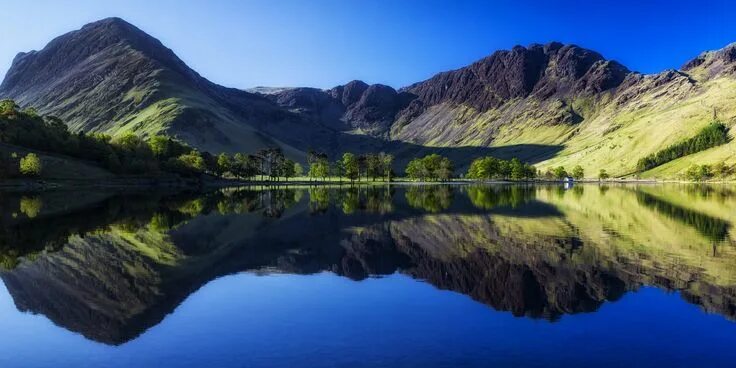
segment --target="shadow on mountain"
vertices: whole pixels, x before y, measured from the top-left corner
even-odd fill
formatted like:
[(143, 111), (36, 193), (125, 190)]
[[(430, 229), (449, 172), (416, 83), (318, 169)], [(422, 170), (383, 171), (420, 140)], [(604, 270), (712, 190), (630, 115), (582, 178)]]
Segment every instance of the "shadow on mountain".
[[(347, 152), (364, 153), (384, 151), (395, 155), (396, 159), (394, 165), (395, 169), (402, 170), (409, 161), (415, 158), (434, 153), (448, 157), (454, 162), (457, 169), (464, 170), (475, 158), (489, 156), (504, 159), (518, 158), (522, 161), (533, 164), (553, 158), (564, 149), (564, 145), (521, 144), (493, 147), (472, 146), (456, 147), (433, 147), (398, 141), (388, 141), (365, 135), (353, 135), (342, 133), (336, 139), (337, 144), (335, 149), (329, 153), (334, 156)], [(303, 147), (299, 148), (306, 149), (318, 147)]]

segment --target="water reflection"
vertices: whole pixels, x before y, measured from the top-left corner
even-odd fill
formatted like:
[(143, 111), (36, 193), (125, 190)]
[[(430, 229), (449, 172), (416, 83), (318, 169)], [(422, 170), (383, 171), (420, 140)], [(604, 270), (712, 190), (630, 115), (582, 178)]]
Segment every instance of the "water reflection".
[(0, 274), (18, 309), (44, 315), (62, 327), (107, 344), (119, 344), (133, 339), (160, 321), (195, 290), (218, 276), (244, 271), (308, 274), (327, 271), (356, 280), (399, 272), (441, 288), (459, 292), (493, 308), (518, 315), (555, 321), (566, 314), (595, 311), (602, 305), (644, 285), (680, 291), (684, 298), (707, 311), (736, 319), (736, 249), (732, 225), (736, 217), (736, 197), (730, 189), (695, 186), (575, 186), (569, 190), (556, 186), (377, 186), (226, 189), (203, 194), (193, 193), (53, 193), (0, 196), (2, 223), (0, 230)]

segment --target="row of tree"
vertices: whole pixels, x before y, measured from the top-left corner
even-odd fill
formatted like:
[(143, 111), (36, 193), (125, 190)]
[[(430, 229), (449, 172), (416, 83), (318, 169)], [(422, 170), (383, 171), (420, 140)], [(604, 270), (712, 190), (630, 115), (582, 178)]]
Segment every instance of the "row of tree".
[(260, 175), (262, 179), (276, 180), (277, 181), (281, 178), (287, 179), (293, 177), (303, 175), (303, 169), (300, 164), (286, 157), (280, 148), (267, 148), (260, 150), (254, 154), (249, 154), (237, 153), (231, 156), (225, 153), (220, 153), (217, 157), (212, 173), (219, 176), (225, 176), (230, 175), (239, 179), (252, 178)]
[(714, 166), (706, 165), (691, 165), (686, 171), (684, 175), (686, 179), (693, 181), (701, 181), (718, 178), (725, 178), (733, 175), (736, 170), (733, 166), (729, 166), (722, 162), (720, 162)]
[(522, 163), (519, 159), (515, 158), (508, 160), (503, 160), (488, 156), (476, 159), (472, 161), (465, 178), (474, 179), (487, 180), (491, 179), (516, 180), (530, 180), (537, 178), (537, 169), (533, 166), (526, 163)]
[(714, 122), (705, 127), (697, 134), (691, 138), (670, 146), (653, 154), (647, 156), (639, 160), (636, 167), (640, 171), (645, 171), (687, 155), (702, 151), (706, 149), (727, 143), (729, 139), (728, 134), (728, 128), (723, 124), (718, 122)]
[[(308, 169), (306, 173), (300, 164), (286, 157), (281, 148), (266, 148), (251, 154), (237, 153), (233, 155), (223, 153), (217, 156), (202, 152), (169, 137), (155, 136), (145, 139), (131, 133), (113, 137), (108, 135), (82, 132), (71, 133), (64, 122), (52, 116), (41, 117), (34, 109), (21, 110), (13, 100), (1, 100), (0, 105), (0, 141), (11, 144), (96, 162), (113, 172), (123, 174), (154, 174), (162, 171), (178, 173), (184, 175), (200, 175), (204, 173), (225, 177), (244, 179), (257, 177), (276, 181), (306, 175), (310, 178), (325, 180), (329, 177), (345, 178), (350, 181), (371, 180), (392, 181), (394, 156), (382, 152), (362, 154), (345, 153), (334, 161), (330, 161), (327, 154), (309, 150), (307, 157)], [(470, 179), (486, 180), (491, 179), (531, 180), (540, 176), (535, 167), (518, 159), (504, 160), (490, 157), (475, 158), (464, 177)], [(409, 179), (435, 181), (452, 179), (455, 175), (454, 163), (448, 158), (437, 154), (430, 154), (423, 157), (411, 160), (404, 170)], [(719, 140), (717, 132), (722, 132), (722, 125), (714, 125), (705, 130), (687, 145), (699, 147)], [(581, 166), (576, 166), (569, 174), (564, 167), (554, 168), (541, 175), (547, 179), (561, 179), (570, 175), (580, 180), (585, 175)], [(40, 174), (41, 160), (35, 155), (26, 161), (28, 175)], [(603, 169), (599, 177), (606, 179), (607, 175)], [(17, 159), (12, 165), (18, 166)]]
[[(0, 142), (94, 162), (117, 174), (156, 174), (162, 172), (172, 172), (187, 176), (200, 175), (204, 173), (221, 176), (227, 174), (240, 178), (249, 178), (258, 175), (277, 180), (282, 177), (290, 177), (301, 175), (301, 166), (285, 157), (281, 149), (271, 148), (261, 150), (251, 155), (239, 154), (214, 156), (207, 152), (201, 152), (177, 140), (164, 136), (154, 136), (146, 139), (131, 133), (113, 137), (103, 134), (78, 132), (73, 134), (61, 119), (51, 116), (41, 116), (32, 108), (21, 110), (13, 100), (0, 100)], [(18, 167), (18, 160), (0, 157), (0, 161), (9, 165)], [(25, 166), (41, 166), (40, 160), (34, 155)]]
[(309, 165), (309, 169), (307, 175), (311, 178), (320, 178), (324, 181), (328, 177), (346, 178), (351, 181), (360, 180), (363, 178), (374, 181), (378, 179), (389, 181), (392, 179), (393, 175), (392, 167), (394, 159), (392, 155), (384, 153), (373, 154), (371, 153), (358, 155), (351, 153), (345, 153), (332, 163), (326, 154), (310, 150), (307, 156), (307, 161)]
[(431, 154), (423, 157), (414, 159), (409, 162), (405, 170), (407, 177), (412, 179), (437, 181), (438, 180), (448, 180), (454, 177), (454, 165), (450, 159), (437, 154)]
[(13, 100), (0, 100), (0, 142), (95, 162), (101, 166), (115, 173), (126, 174), (149, 174), (164, 171), (171, 171), (187, 174), (196, 173), (206, 169), (207, 162), (212, 160), (212, 156), (199, 152), (184, 144), (168, 137), (156, 136), (146, 140), (133, 134), (123, 134), (114, 138), (108, 135), (82, 132), (72, 133), (61, 119), (51, 116), (41, 116), (32, 108), (21, 110)]
[[(579, 180), (584, 179), (585, 175), (584, 169), (579, 165), (576, 165), (571, 172), (567, 171), (564, 166), (559, 166), (548, 170), (541, 176), (547, 180), (558, 179), (563, 179), (569, 177)], [(601, 178), (603, 179), (607, 178), (607, 174), (605, 174), (605, 170), (601, 170), (601, 173), (604, 173), (606, 176)]]

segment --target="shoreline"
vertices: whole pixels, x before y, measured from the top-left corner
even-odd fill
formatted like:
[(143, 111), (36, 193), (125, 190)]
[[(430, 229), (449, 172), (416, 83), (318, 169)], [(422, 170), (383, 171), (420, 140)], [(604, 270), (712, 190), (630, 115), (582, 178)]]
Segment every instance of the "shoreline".
[(117, 190), (124, 189), (170, 189), (193, 190), (256, 186), (273, 187), (304, 186), (355, 186), (378, 185), (459, 185), (485, 184), (494, 185), (533, 184), (561, 185), (570, 184), (597, 184), (601, 185), (612, 184), (680, 184), (735, 185), (736, 181), (720, 181), (694, 182), (678, 180), (632, 179), (612, 179), (604, 180), (586, 179), (570, 182), (558, 180), (537, 180), (521, 181), (499, 180), (465, 180), (461, 179), (446, 181), (413, 181), (401, 179), (390, 181), (343, 181), (331, 179), (327, 180), (291, 180), (287, 181), (226, 179), (210, 177), (204, 178), (187, 178), (171, 176), (169, 177), (123, 177), (99, 179), (16, 179), (0, 180), (0, 191), (8, 191), (31, 192), (37, 191), (60, 190), (105, 189)]

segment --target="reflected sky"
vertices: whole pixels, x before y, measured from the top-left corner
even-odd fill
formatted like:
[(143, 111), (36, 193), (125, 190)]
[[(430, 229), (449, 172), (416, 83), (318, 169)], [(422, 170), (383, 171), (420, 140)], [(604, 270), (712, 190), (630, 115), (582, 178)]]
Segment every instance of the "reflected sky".
[[(722, 317), (701, 313), (697, 307), (661, 290), (646, 288), (599, 309), (596, 313), (567, 316), (559, 323), (548, 323), (497, 312), (456, 293), (438, 291), (429, 285), (398, 275), (355, 282), (329, 273), (308, 276), (240, 274), (219, 279), (193, 294), (162, 322), (137, 339), (120, 346), (96, 344), (52, 324), (42, 316), (24, 315), (0, 320), (3, 355), (0, 361), (4, 366), (89, 366), (125, 367), (130, 366), (247, 366), (280, 367), (305, 366), (313, 367), (356, 366), (427, 366), (434, 367), (508, 365), (539, 366), (582, 366), (594, 360), (600, 366), (691, 366), (696, 362), (705, 366), (728, 366), (727, 361), (736, 357), (731, 345), (736, 337), (736, 330), (732, 324), (724, 324)], [(9, 299), (3, 294), (0, 307), (5, 317), (14, 311)]]
[(4, 288), (0, 290), (0, 366), (295, 366), (485, 366), (490, 365), (571, 366), (595, 360), (600, 366), (721, 365), (736, 357), (729, 345), (736, 337), (736, 253), (732, 226), (735, 218), (736, 198), (727, 187), (661, 186), (589, 186), (567, 190), (554, 186), (453, 186), (265, 189), (255, 188), (198, 193), (89, 193), (77, 196), (66, 192), (0, 196), (3, 217), (0, 250)]

